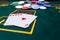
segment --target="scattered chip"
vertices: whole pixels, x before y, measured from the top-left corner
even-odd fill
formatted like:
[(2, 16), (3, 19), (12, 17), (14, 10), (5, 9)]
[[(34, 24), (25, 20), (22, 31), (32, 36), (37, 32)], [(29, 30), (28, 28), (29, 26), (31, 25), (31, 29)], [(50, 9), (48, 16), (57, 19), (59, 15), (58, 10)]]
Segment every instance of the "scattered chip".
[(44, 6), (46, 7), (50, 7), (52, 6), (48, 3), (45, 3)]
[(23, 6), (32, 6), (30, 4), (26, 4)]
[(38, 0), (41, 1), (46, 1), (44, 0)]
[(18, 4), (18, 2), (13, 2), (9, 5), (17, 6)]
[(38, 4), (36, 5), (43, 6), (44, 4), (43, 0), (42, 2), (40, 1), (36, 3)]
[(48, 9), (46, 7), (42, 6), (40, 6), (40, 9)]
[(19, 6), (15, 6), (15, 8), (22, 8), (24, 6), (21, 5), (17, 5)]
[(44, 1), (44, 3), (48, 3), (50, 2)]
[(18, 4), (24, 4), (26, 2), (24, 1), (19, 1)]

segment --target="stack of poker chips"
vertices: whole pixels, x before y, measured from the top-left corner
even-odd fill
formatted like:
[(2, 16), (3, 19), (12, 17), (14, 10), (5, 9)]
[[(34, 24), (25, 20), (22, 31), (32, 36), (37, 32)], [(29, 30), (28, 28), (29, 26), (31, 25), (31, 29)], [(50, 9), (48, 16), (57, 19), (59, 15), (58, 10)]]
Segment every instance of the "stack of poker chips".
[(31, 5), (31, 4), (24, 1), (19, 1), (18, 4), (20, 4), (14, 7), (18, 9), (20, 8), (23, 9), (29, 9)]
[(46, 9), (51, 7), (50, 3), (45, 1), (40, 1), (34, 2), (36, 1), (32, 2), (30, 1), (31, 2), (19, 1), (17, 6), (15, 6), (15, 8), (20, 9), (30, 9), (28, 8), (37, 9)]
[(37, 2), (37, 5), (39, 5), (39, 8), (42, 9), (46, 9), (52, 6), (49, 4), (49, 2), (42, 1), (40, 2), (41, 1)]

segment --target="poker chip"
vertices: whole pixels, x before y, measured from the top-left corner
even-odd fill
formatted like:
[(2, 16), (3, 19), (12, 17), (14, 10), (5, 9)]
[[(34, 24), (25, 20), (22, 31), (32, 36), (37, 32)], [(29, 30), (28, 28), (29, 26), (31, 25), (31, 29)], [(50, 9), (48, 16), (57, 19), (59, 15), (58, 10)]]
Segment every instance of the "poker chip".
[(44, 3), (48, 3), (50, 2), (44, 1)]
[(40, 1), (36, 2), (39, 3), (44, 4), (44, 1)]
[(44, 6), (46, 7), (50, 7), (52, 6), (48, 3), (45, 3)]
[(35, 0), (36, 1), (32, 1), (32, 4), (36, 4), (37, 1)]
[(46, 7), (42, 6), (40, 6), (40, 9), (48, 9)]
[(47, 2), (43, 1), (39, 1), (38, 3), (37, 1), (37, 5), (41, 6), (50, 7), (52, 6)]
[(24, 1), (19, 1), (18, 4), (24, 4), (26, 2)]
[(17, 6), (18, 4), (18, 2), (13, 2), (9, 5)]
[(17, 4), (19, 2), (13, 2), (9, 5)]
[(28, 7), (32, 5), (30, 4), (24, 4), (24, 6), (28, 6)]
[(24, 6), (21, 5), (17, 5), (19, 6), (15, 6), (15, 8), (22, 8)]
[(38, 3), (37, 1), (37, 5), (42, 6), (44, 5), (44, 2), (43, 1), (39, 1)]
[(29, 9), (31, 5), (32, 4), (24, 4), (22, 9)]
[(39, 1), (36, 3), (45, 4), (45, 3), (49, 4), (49, 2), (45, 1)]
[(34, 9), (39, 9), (39, 5), (35, 4), (32, 4), (31, 8)]
[(41, 1), (46, 1), (44, 0), (38, 0)]
[(22, 9), (29, 9), (29, 7), (25, 6), (23, 6)]

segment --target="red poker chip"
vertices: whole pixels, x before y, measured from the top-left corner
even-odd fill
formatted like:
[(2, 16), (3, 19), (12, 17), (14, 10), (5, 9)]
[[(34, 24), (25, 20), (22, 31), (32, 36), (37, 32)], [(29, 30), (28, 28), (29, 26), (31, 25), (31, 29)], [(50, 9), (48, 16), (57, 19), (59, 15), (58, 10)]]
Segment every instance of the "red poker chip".
[(24, 4), (26, 5), (23, 5), (22, 9), (29, 9), (30, 5), (28, 4)]
[(24, 5), (22, 9), (29, 9), (29, 7), (25, 6), (24, 8)]

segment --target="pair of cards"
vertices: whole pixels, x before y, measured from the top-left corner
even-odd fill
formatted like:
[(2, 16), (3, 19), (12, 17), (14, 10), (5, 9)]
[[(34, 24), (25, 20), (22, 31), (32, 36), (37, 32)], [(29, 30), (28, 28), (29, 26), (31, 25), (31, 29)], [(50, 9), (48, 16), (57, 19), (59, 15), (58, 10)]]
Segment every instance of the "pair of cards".
[(36, 20), (37, 16), (28, 14), (22, 13), (18, 13), (20, 14), (10, 14), (5, 23), (4, 24), (5, 26), (9, 25), (7, 26), (13, 26), (11, 25), (16, 26), (24, 28), (30, 27), (29, 26), (34, 20), (35, 18)]

